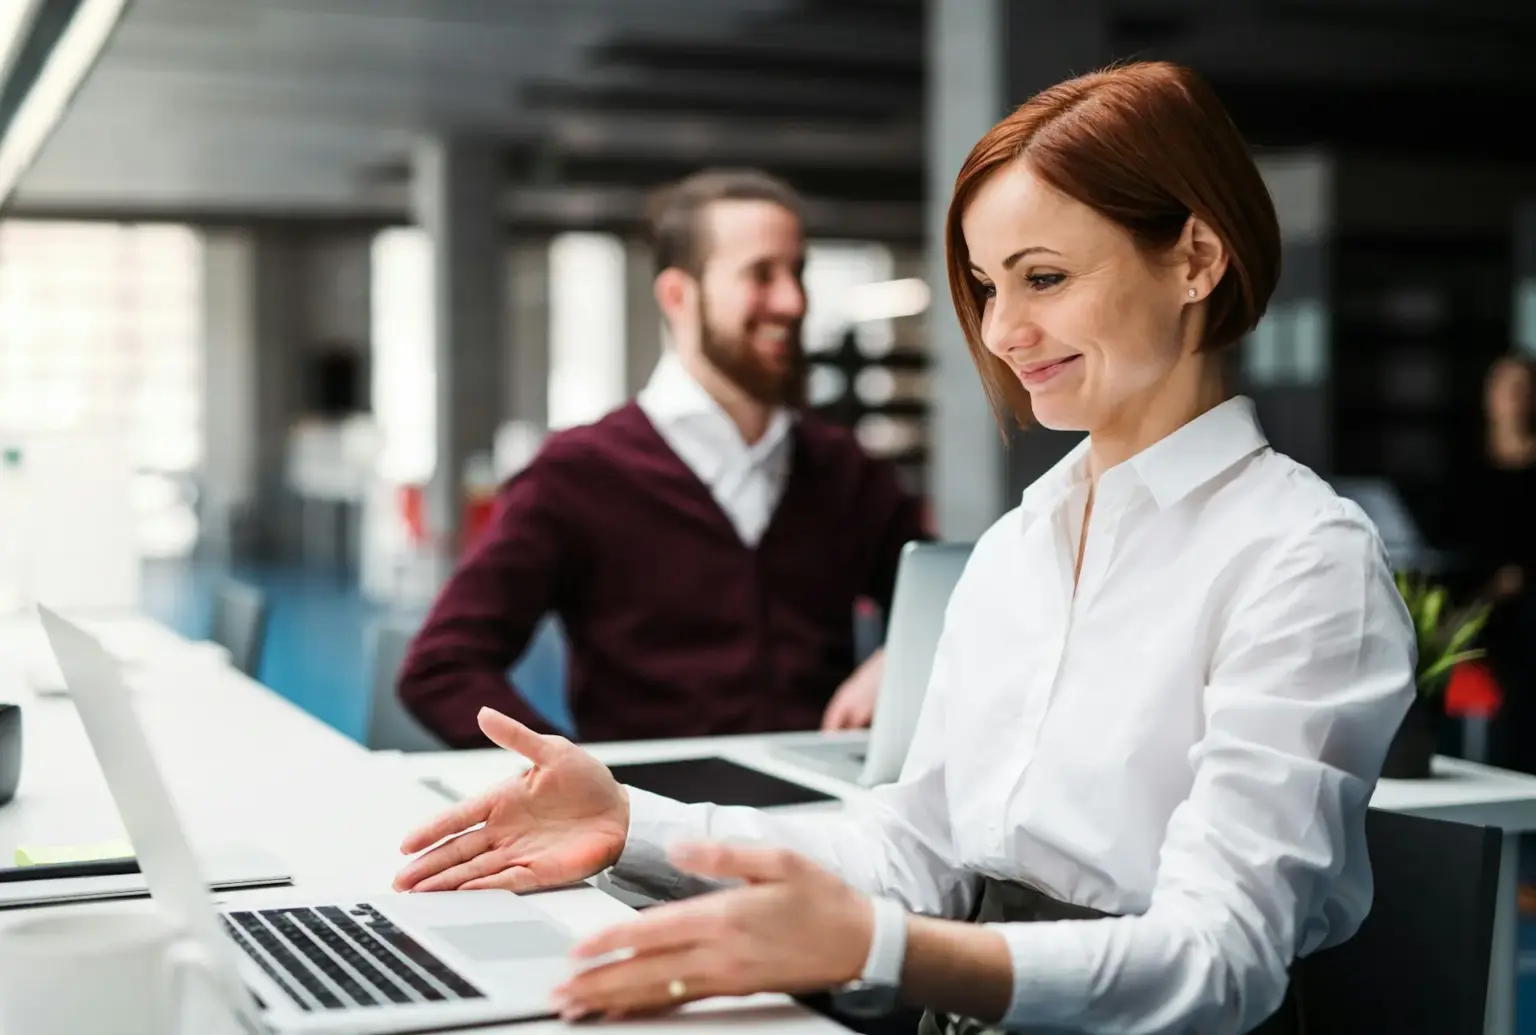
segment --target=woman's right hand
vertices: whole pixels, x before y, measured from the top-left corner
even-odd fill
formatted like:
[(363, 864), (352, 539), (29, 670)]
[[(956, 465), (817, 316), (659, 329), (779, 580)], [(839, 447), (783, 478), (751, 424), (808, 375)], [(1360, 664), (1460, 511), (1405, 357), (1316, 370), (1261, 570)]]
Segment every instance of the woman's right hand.
[(533, 766), (521, 775), (459, 805), (407, 836), (400, 850), (410, 855), (436, 845), (406, 866), (395, 878), (395, 890), (420, 892), (498, 888), (519, 891), (576, 883), (604, 870), (618, 860), (627, 839), (629, 813), (628, 796), (604, 765), (563, 737), (541, 735), (501, 713), (485, 707), (477, 716), (481, 729), (495, 743), (526, 758)]

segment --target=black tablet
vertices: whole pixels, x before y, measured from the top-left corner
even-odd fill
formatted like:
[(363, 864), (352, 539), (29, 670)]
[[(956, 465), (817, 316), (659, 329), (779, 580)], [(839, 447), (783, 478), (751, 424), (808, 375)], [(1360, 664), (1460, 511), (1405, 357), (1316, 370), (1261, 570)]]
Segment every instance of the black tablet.
[(611, 765), (610, 770), (619, 782), (689, 804), (707, 802), (722, 805), (738, 805), (768, 807), (815, 803), (836, 800), (832, 796), (724, 759), (714, 756), (647, 763)]

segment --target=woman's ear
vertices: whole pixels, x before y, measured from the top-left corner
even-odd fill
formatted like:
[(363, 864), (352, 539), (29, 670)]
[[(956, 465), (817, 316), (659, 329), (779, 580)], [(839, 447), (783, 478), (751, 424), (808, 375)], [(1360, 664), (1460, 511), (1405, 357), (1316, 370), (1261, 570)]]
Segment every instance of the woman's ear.
[(1209, 224), (1193, 213), (1186, 221), (1177, 248), (1178, 264), (1182, 272), (1180, 284), (1189, 303), (1202, 301), (1209, 296), (1224, 275), (1228, 262), (1228, 253), (1225, 243)]

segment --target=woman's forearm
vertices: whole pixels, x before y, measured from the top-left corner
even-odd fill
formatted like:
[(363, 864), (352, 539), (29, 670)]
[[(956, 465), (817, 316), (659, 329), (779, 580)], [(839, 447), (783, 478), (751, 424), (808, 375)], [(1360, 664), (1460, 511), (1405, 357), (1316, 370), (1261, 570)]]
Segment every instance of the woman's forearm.
[(985, 925), (915, 916), (908, 919), (906, 956), (902, 971), (902, 995), (905, 1000), (940, 1013), (952, 1013), (994, 1023), (1004, 1017), (1012, 1000), (1013, 982), (1012, 959), (1008, 944), (999, 932)]

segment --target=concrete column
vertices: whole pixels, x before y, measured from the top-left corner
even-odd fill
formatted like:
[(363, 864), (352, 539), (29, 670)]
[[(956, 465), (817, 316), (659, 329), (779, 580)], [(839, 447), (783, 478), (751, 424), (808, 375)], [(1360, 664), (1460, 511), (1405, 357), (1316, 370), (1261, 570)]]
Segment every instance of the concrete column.
[(625, 332), (626, 394), (631, 397), (643, 388), (660, 358), (663, 346), (661, 316), (654, 297), (654, 267), (650, 249), (640, 242), (629, 242), (626, 246), (625, 277)]
[(304, 410), (305, 289), (303, 240), (289, 231), (262, 228), (254, 233), (255, 250), (253, 267), (255, 366), (255, 455), (257, 479), (257, 502), (250, 515), (251, 526), (248, 540), (255, 555), (263, 559), (284, 561), (298, 558), (302, 552), (302, 511), (296, 496), (289, 491), (286, 475), (290, 432)]
[(1258, 163), (1275, 206), (1282, 236), (1282, 272), (1264, 318), (1241, 347), (1238, 387), (1253, 398), (1263, 427), (1274, 448), (1325, 475), (1332, 471), (1332, 417), (1330, 326), (1330, 249), (1334, 204), (1334, 167), (1329, 157), (1318, 153), (1261, 156)]
[(1004, 510), (1004, 444), (994, 424), (950, 301), (944, 251), (944, 225), (954, 179), (971, 147), (1004, 112), (1004, 50), (999, 44), (1004, 0), (930, 0), (927, 6), (927, 200), (928, 277), (934, 297), (927, 315), (932, 354), (930, 482), (934, 517), (941, 538), (974, 541)]
[(1013, 437), (1008, 449), (993, 420), (950, 304), (944, 260), (943, 225), (955, 177), (971, 146), (1008, 111), (1042, 88), (1098, 67), (1111, 59), (1104, 3), (1093, 0), (1063, 6), (1038, 0), (931, 0), (928, 9), (928, 134), (930, 279), (935, 296), (928, 318), (933, 351), (931, 484), (939, 535), (952, 539), (973, 539), (1015, 503), (1021, 490), (1071, 449), (1078, 437), (1035, 429)]
[(507, 289), (506, 294), (507, 309), (505, 345), (504, 412), (508, 418), (545, 428), (548, 423), (549, 339), (549, 277), (548, 240), (540, 239), (516, 241), (506, 248)]
[(428, 232), (432, 245), (437, 415), (437, 464), (426, 494), (427, 517), (446, 561), (456, 550), (462, 519), (462, 480), (467, 460), (476, 453), (491, 451), (502, 412), (504, 385), (502, 374), (505, 265), (498, 201), (502, 179), (499, 150), (493, 141), (455, 137), (423, 139), (414, 153), (413, 202), (417, 222)]
[(227, 564), (240, 550), (242, 519), (255, 500), (257, 490), (255, 242), (247, 231), (219, 230), (205, 233), (203, 253), (203, 393), (202, 532), (199, 552), (209, 559)]

